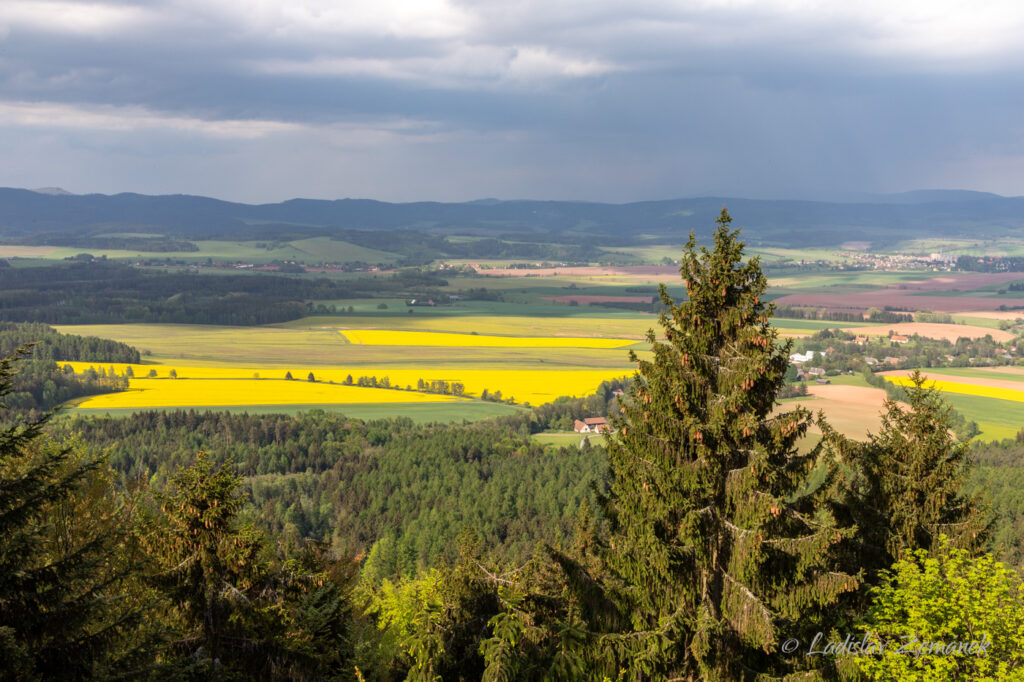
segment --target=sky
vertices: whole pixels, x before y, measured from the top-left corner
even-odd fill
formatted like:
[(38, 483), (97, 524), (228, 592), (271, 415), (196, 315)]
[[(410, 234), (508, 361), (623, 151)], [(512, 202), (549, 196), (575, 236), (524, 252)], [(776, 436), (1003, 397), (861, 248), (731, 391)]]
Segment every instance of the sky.
[(621, 202), (696, 196), (827, 199), (928, 188), (974, 189), (1014, 196), (1024, 190), (1024, 2), (931, 0), (717, 0), (682, 2), (632, 0), (0, 0), (0, 187), (60, 187), (75, 193), (199, 194), (253, 204), (296, 198), (460, 201), (491, 197)]

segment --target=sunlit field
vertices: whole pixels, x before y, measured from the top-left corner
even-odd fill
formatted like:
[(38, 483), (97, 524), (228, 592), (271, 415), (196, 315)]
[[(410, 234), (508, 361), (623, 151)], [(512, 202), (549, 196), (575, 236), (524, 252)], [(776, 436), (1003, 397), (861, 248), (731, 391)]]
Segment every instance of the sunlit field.
[(474, 334), (381, 330), (348, 330), (341, 332), (351, 344), (426, 347), (479, 347), (526, 348), (591, 348), (608, 349), (625, 347), (634, 344), (634, 340), (594, 338), (548, 337), (494, 336)]
[[(985, 385), (978, 383), (966, 383), (949, 379), (939, 379), (930, 377), (924, 386), (931, 387), (945, 393), (955, 393), (973, 396), (998, 399), (1007, 401), (1024, 402), (1024, 388), (1018, 389), (1008, 387)], [(895, 376), (885, 376), (886, 380), (901, 386), (914, 385), (910, 378)], [(1022, 409), (1021, 416), (1024, 423), (1024, 409)]]
[[(243, 366), (138, 365), (80, 362), (61, 362), (60, 366), (71, 365), (77, 373), (93, 368), (123, 376), (131, 366), (130, 391), (101, 397), (115, 402), (90, 402), (96, 397), (78, 406), (84, 408), (107, 407), (160, 407), (164, 406), (414, 402), (422, 395), (442, 397), (413, 391), (386, 389), (368, 389), (340, 385), (349, 378), (356, 383), (361, 376), (387, 377), (392, 386), (415, 389), (420, 379), (428, 383), (437, 380), (463, 383), (466, 396), (480, 397), (485, 389), (490, 395), (500, 391), (502, 400), (514, 399), (516, 403), (543, 404), (562, 396), (582, 396), (592, 393), (602, 382), (629, 374), (623, 370), (508, 370), (434, 366), (418, 368), (414, 365), (352, 368), (294, 367), (290, 369)], [(265, 401), (278, 388), (287, 390), (270, 402)], [(361, 389), (362, 393), (331, 392), (340, 388)], [(214, 390), (221, 392), (217, 402), (209, 402)], [(283, 381), (287, 372), (292, 374), (293, 381)], [(172, 369), (178, 378), (169, 379)], [(307, 381), (310, 371), (315, 381)]]

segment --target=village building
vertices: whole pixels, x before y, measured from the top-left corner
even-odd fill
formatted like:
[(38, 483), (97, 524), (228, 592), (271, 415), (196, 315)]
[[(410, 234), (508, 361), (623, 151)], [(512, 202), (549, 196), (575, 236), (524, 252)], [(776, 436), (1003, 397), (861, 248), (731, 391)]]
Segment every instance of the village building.
[(813, 360), (815, 355), (815, 351), (811, 350), (803, 354), (799, 353), (790, 354), (789, 359), (792, 364), (798, 365)]
[(574, 430), (578, 433), (608, 433), (611, 429), (605, 417), (594, 417), (581, 420), (577, 419), (574, 423)]

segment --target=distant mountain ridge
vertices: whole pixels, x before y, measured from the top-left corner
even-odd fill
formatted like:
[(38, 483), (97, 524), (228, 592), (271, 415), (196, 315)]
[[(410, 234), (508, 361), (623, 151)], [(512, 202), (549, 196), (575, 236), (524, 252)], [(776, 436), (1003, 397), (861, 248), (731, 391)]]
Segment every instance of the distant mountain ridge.
[(550, 235), (578, 240), (588, 237), (623, 238), (640, 235), (681, 237), (691, 230), (707, 236), (722, 205), (727, 206), (749, 242), (787, 246), (833, 245), (852, 240), (872, 241), (875, 245), (925, 236), (963, 236), (988, 237), (1024, 235), (1024, 198), (957, 190), (925, 190), (872, 198), (861, 202), (837, 202), (706, 197), (611, 204), (588, 202), (485, 199), (460, 203), (421, 202), (391, 203), (365, 199), (321, 200), (295, 199), (273, 204), (251, 205), (192, 195), (75, 195), (53, 187), (38, 191), (0, 187), (0, 239), (28, 243), (55, 243), (75, 237), (127, 232), (157, 233), (184, 239), (223, 238), (233, 239), (272, 238), (278, 233), (329, 234), (346, 230), (413, 230), (444, 234), (521, 234)]

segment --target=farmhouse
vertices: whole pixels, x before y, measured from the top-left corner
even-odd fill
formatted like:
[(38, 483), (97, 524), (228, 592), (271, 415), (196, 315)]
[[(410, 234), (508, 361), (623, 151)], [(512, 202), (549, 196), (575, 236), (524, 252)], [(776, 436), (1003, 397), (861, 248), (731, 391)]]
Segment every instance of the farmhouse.
[(581, 420), (575, 420), (574, 425), (574, 431), (581, 433), (606, 433), (610, 431), (610, 427), (605, 417), (594, 417)]
[(909, 338), (904, 335), (890, 335), (890, 341), (894, 343), (901, 343), (901, 344), (909, 342)]

